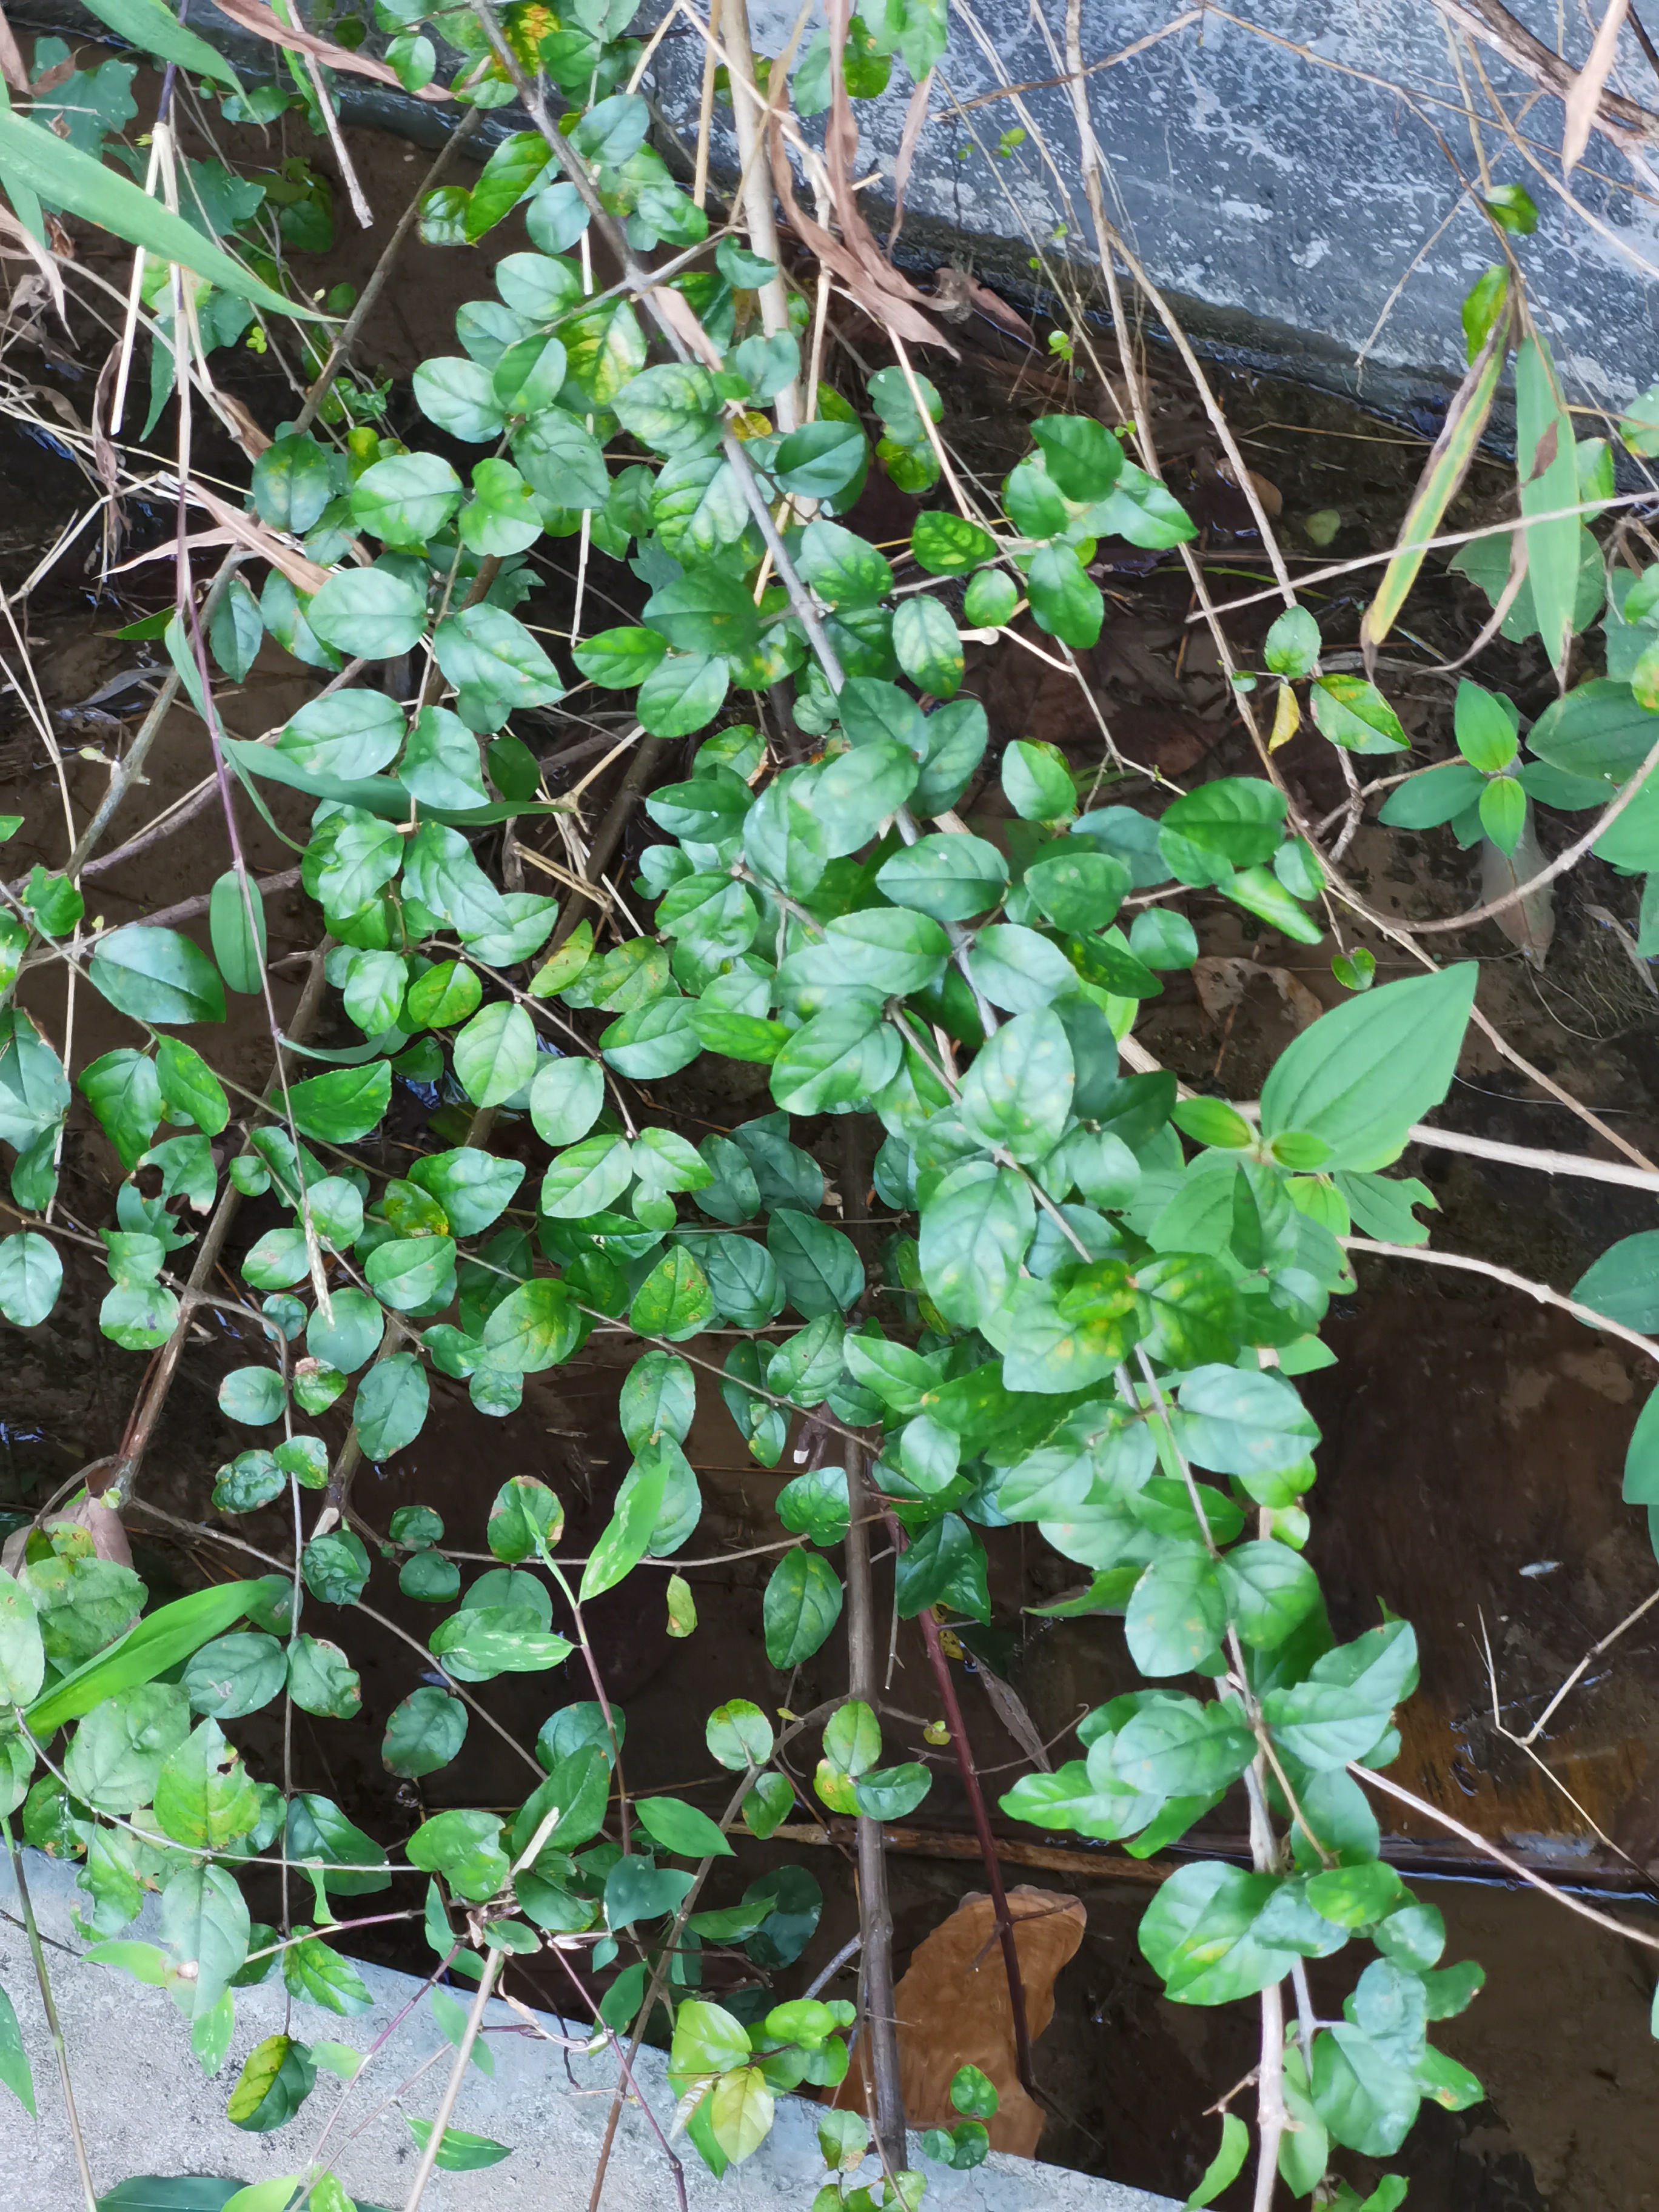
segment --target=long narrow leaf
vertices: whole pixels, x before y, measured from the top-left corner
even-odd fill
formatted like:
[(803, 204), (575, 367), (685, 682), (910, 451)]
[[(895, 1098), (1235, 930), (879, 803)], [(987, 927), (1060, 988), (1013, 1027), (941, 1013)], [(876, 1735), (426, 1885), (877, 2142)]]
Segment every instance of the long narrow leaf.
[(9, 111), (0, 111), (0, 168), (10, 189), (15, 183), (162, 259), (176, 263), (268, 312), (319, 320), (326, 319), (301, 302), (286, 300), (131, 181), (40, 126)]
[(234, 69), (206, 40), (178, 21), (160, 0), (84, 0), (88, 10), (127, 42), (199, 76), (205, 76), (240, 92), (241, 86)]
[[(1516, 358), (1516, 453), (1522, 514), (1529, 520), (1526, 532), (1529, 576), (1540, 630), (1553, 668), (1562, 670), (1573, 629), (1582, 523), (1570, 510), (1579, 498), (1576, 442), (1571, 422), (1547, 344), (1534, 332), (1521, 345)], [(1548, 514), (1553, 520), (1532, 522), (1531, 516)]]
[(246, 1612), (259, 1583), (240, 1581), (197, 1592), (161, 1607), (137, 1624), (123, 1638), (88, 1662), (26, 1709), (25, 1718), (33, 1735), (43, 1739), (69, 1721), (82, 1717), (108, 1698), (154, 1680), (226, 1631)]
[(1426, 548), (1461, 486), (1489, 417), (1508, 348), (1510, 316), (1507, 307), (1498, 316), (1450, 404), (1443, 429), (1431, 453), (1401, 526), (1397, 547), (1362, 622), (1362, 641), (1368, 653), (1386, 639), (1419, 574)]

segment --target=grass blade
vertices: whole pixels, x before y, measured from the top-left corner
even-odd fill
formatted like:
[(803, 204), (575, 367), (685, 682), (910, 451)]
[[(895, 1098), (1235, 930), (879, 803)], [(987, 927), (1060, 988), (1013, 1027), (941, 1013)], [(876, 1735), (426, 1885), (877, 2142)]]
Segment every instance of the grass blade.
[(196, 1592), (161, 1608), (136, 1625), (120, 1641), (102, 1651), (46, 1692), (26, 1711), (24, 1717), (32, 1734), (43, 1740), (68, 1721), (82, 1717), (106, 1698), (153, 1680), (225, 1632), (245, 1613), (259, 1583), (240, 1581)]
[(1362, 622), (1361, 640), (1367, 656), (1387, 638), (1416, 579), (1428, 545), (1463, 480), (1488, 419), (1507, 352), (1510, 318), (1507, 307), (1498, 316), (1450, 404), (1443, 429), (1431, 453), (1401, 527), (1397, 547)]
[(267, 312), (318, 320), (327, 319), (302, 302), (286, 300), (132, 182), (42, 127), (8, 110), (0, 110), (0, 168), (10, 189), (14, 183), (166, 261), (175, 262)]

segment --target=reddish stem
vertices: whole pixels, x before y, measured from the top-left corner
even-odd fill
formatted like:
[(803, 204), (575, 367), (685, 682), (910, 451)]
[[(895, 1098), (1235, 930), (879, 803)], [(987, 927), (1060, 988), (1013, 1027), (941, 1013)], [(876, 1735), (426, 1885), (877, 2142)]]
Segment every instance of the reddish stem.
[[(1023, 1981), (1010, 1911), (988, 1810), (950, 1668), (940, 1644), (939, 1629), (930, 1607), (924, 1607), (918, 1619), (945, 1711), (945, 1715), (972, 1816), (992, 1900), (1008, 1984), (1017, 2067), (1022, 2086), (1035, 2100), (1036, 2090)], [(886, 1516), (896, 1547), (902, 1551), (906, 1547), (906, 1538), (895, 1516)]]

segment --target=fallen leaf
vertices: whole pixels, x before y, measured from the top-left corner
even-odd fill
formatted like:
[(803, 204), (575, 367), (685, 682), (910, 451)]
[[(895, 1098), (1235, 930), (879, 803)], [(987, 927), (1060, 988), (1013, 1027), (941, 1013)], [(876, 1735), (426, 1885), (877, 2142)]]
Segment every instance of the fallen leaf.
[(1626, 16), (1628, 0), (1607, 0), (1606, 10), (1587, 58), (1565, 98), (1561, 155), (1563, 178), (1568, 177), (1584, 153), (1606, 82), (1615, 59), (1619, 35)]
[(1298, 1033), (1320, 1018), (1325, 1010), (1316, 995), (1296, 975), (1283, 967), (1261, 965), (1242, 957), (1206, 956), (1195, 961), (1191, 971), (1196, 994), (1208, 1024), (1218, 1028), (1225, 1016), (1240, 1005), (1251, 983), (1263, 978), (1272, 982)]
[[(988, 2075), (999, 2092), (999, 2110), (987, 2124), (993, 2149), (1034, 2158), (1046, 2115), (1018, 2081), (1006, 1970), (989, 1896), (972, 1893), (917, 1948), (894, 1993), (901, 2081), (907, 2122), (913, 2128), (954, 2125), (960, 2117), (950, 2101), (950, 2082), (962, 2065), (973, 2064)], [(1079, 1948), (1086, 1925), (1086, 1911), (1077, 1896), (1021, 1885), (1007, 1893), (1030, 2037), (1034, 2043), (1053, 2020), (1057, 1975)], [(848, 2075), (829, 2101), (842, 2108), (866, 2109), (862, 2048), (855, 2050)]]

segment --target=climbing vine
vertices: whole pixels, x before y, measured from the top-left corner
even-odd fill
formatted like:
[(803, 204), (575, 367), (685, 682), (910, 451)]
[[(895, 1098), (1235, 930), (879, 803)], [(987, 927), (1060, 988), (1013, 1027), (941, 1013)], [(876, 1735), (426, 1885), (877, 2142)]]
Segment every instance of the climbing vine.
[[(652, 133), (649, 49), (614, 2), (379, 9), (383, 63), (244, 1), (288, 80), (249, 89), (207, 41), (123, 3), (94, 9), (177, 70), (211, 81), (228, 119), (332, 124), (328, 70), (390, 76), (476, 110), (520, 101), (529, 123), (499, 138), (471, 185), (428, 184), (415, 218), (428, 241), (462, 249), (520, 221), (526, 239), (456, 318), (456, 350), (422, 362), (412, 398), (424, 422), (478, 457), (466, 471), (388, 428), (388, 388), (293, 284), (283, 242), (323, 236), (331, 195), (305, 162), (260, 181), (178, 155), (165, 114), (142, 182), (104, 139), (133, 114), (128, 64), (69, 73), (67, 48), (37, 44), (35, 80), (0, 114), (0, 170), (21, 234), (58, 283), (63, 247), (41, 210), (76, 215), (138, 247), (120, 374), (150, 348), (148, 434), (177, 405), (176, 604), (154, 624), (217, 781), (229, 862), (207, 902), (207, 949), (183, 928), (89, 926), (76, 843), (3, 892), (0, 1136), (16, 1226), (0, 1242), (0, 1310), (19, 1329), (48, 1326), (74, 1240), (55, 1199), (66, 1115), (85, 1108), (120, 1161), (100, 1328), (116, 1346), (156, 1356), (128, 1435), (76, 1495), (53, 1501), (0, 1573), (0, 1782), (9, 1835), (80, 1864), (81, 1933), (92, 1961), (169, 1990), (208, 2074), (224, 2066), (240, 1988), (279, 1977), (291, 1997), (344, 2018), (370, 1997), (348, 1953), (358, 1898), (420, 1920), (456, 2065), (435, 2117), (412, 2117), (413, 2206), (434, 2165), (465, 2169), (508, 2155), (450, 2121), (504, 1961), (544, 1951), (617, 1968), (591, 2026), (594, 2049), (666, 2039), (680, 2136), (718, 2173), (764, 2139), (777, 2094), (837, 2087), (857, 2039), (868, 2061), (869, 2114), (828, 2111), (817, 2209), (917, 2204), (891, 2081), (890, 1966), (867, 1943), (860, 2002), (715, 2001), (702, 1986), (702, 1944), (738, 1947), (757, 1965), (790, 1966), (817, 1917), (804, 1869), (703, 1902), (732, 1832), (765, 1838), (787, 1820), (799, 1789), (783, 1753), (814, 1760), (817, 1797), (877, 1837), (926, 1801), (933, 1770), (885, 1717), (872, 1655), (870, 1539), (894, 1553), (892, 1602), (919, 1624), (981, 1834), (1020, 2019), (1018, 1967), (939, 1625), (991, 1619), (983, 1531), (1030, 1522), (1083, 1578), (1048, 1616), (1120, 1616), (1142, 1686), (1087, 1715), (1073, 1756), (1000, 1796), (1012, 1818), (1149, 1856), (1179, 1843), (1231, 1790), (1248, 1807), (1250, 1863), (1193, 1856), (1157, 1892), (1139, 1942), (1172, 2002), (1255, 2002), (1261, 2021), (1253, 2124), (1225, 2109), (1206, 2203), (1255, 2158), (1257, 2202), (1358, 2204), (1329, 2170), (1334, 2148), (1386, 2160), (1425, 2098), (1461, 2109), (1482, 2094), (1429, 2031), (1474, 1996), (1482, 1973), (1387, 1862), (1372, 1787), (1418, 1679), (1409, 1590), (1383, 1593), (1373, 1626), (1338, 1642), (1307, 1550), (1318, 1435), (1297, 1379), (1329, 1362), (1319, 1333), (1349, 1249), (1425, 1246), (1423, 1184), (1389, 1172), (1448, 1091), (1477, 994), (1477, 963), (1375, 984), (1373, 956), (1341, 935), (1379, 919), (1342, 876), (1359, 763), (1380, 762), (1385, 823), (1483, 842), (1510, 868), (1473, 918), (1517, 908), (1582, 852), (1645, 878), (1638, 950), (1658, 946), (1659, 570), (1588, 522), (1622, 504), (1612, 446), (1577, 436), (1520, 277), (1525, 195), (1490, 207), (1501, 260), (1469, 295), (1471, 360), (1364, 632), (1374, 655), (1461, 482), (1507, 367), (1518, 403), (1518, 529), (1475, 537), (1461, 556), (1510, 635), (1541, 635), (1562, 695), (1522, 737), (1516, 708), (1466, 678), (1456, 699), (1457, 759), (1411, 771), (1406, 732), (1370, 674), (1323, 669), (1316, 617), (1287, 591), (1257, 669), (1227, 665), (1258, 770), (1179, 788), (1138, 773), (1110, 740), (1095, 767), (994, 727), (968, 684), (964, 633), (988, 642), (1025, 616), (1063, 654), (1100, 633), (1100, 541), (1188, 548), (1194, 522), (1163, 483), (1132, 387), (1121, 420), (1055, 410), (993, 497), (963, 481), (915, 348), (937, 335), (799, 120), (884, 89), (896, 67), (922, 86), (945, 49), (933, 0), (891, 0), (878, 21), (843, 9), (799, 55), (727, 86), (744, 143), (769, 131), (796, 233), (825, 270), (815, 296), (777, 254), (770, 177), (714, 225)], [(759, 1465), (797, 1468), (760, 1604), (774, 1710), (728, 1698), (708, 1718), (708, 1752), (732, 1779), (719, 1819), (641, 1781), (583, 1610), (629, 1576), (662, 1571), (696, 1532), (702, 1509), (685, 1446), (698, 1406), (716, 1398)], [(373, 1839), (331, 1797), (252, 1773), (226, 1728), (277, 1701), (349, 1723), (359, 1711), (350, 1635), (378, 1560), (433, 1623), (382, 1756), (410, 1780), (454, 1759), (488, 1717), (488, 1685), (568, 1667), (591, 1694), (554, 1711), (525, 1759), (534, 1785), (504, 1814), (453, 1808)], [(553, 1486), (520, 1476), (454, 1532), (428, 1504), (374, 1527), (352, 1494), (357, 1467), (405, 1451), (428, 1419), (436, 1376), (484, 1423), (599, 1334), (638, 1344), (618, 1417), (631, 1458), (605, 1533), (578, 1564), (559, 1553), (564, 1514)], [(1163, 976), (1190, 968), (1219, 904), (1303, 946), (1327, 945), (1344, 996), (1280, 1055), (1257, 1103), (1186, 1093), (1134, 1037)], [(108, 1539), (143, 1507), (142, 1460), (204, 1304), (238, 1316), (258, 1348), (225, 1375), (217, 1402), (248, 1443), (213, 1479), (210, 1507), (242, 1577), (153, 1608), (124, 1548)], [(297, 418), (253, 441), (245, 508), (196, 499), (191, 411), (235, 426), (208, 366), (215, 349), (297, 331), (311, 390)], [(273, 811), (276, 788), (311, 803), (298, 872), (319, 915), (303, 1019), (283, 1030), (239, 823)], [(609, 844), (532, 730), (579, 684), (624, 708), (599, 770), (626, 757)], [(549, 538), (638, 599), (638, 617), (553, 648), (520, 614)], [(355, 2080), (347, 2046), (291, 2032), (252, 2053), (228, 2092), (236, 2125), (265, 2132), (296, 2120), (319, 2069)], [(325, 681), (277, 732), (228, 734), (221, 682), (240, 682), (267, 638)], [(738, 1063), (766, 1106), (694, 1144), (652, 1087), (702, 1062)], [(830, 273), (888, 330), (892, 362), (849, 397), (819, 374)], [(1306, 714), (1346, 770), (1346, 836), (1301, 818), (1273, 754)], [(1641, 1332), (1657, 1321), (1645, 1237), (1613, 1249), (1578, 1286), (1574, 1310)], [(274, 1075), (262, 1099), (210, 1063), (228, 992), (264, 1005)], [(131, 1041), (91, 1060), (59, 1054), (50, 990), (70, 979), (130, 1024)], [(961, 2167), (985, 2157), (995, 2092), (974, 2068), (925, 2156)], [(939, 502), (879, 547), (852, 521), (872, 469)], [(805, 1715), (784, 1687), (847, 1615), (850, 1694)], [(349, 2202), (320, 2148), (242, 2212)], [(419, 1102), (428, 1137), (392, 1176), (360, 1156), (398, 1096)], [(231, 549), (210, 584), (195, 574), (184, 513), (222, 509)], [(1643, 1413), (1626, 1495), (1659, 1506), (1659, 1428)], [(1547, 863), (1534, 816), (1596, 810), (1588, 836)], [(238, 1517), (286, 1502), (292, 1554), (265, 1559)], [(1314, 2010), (1305, 1963), (1348, 1954), (1340, 2015)], [(281, 1927), (252, 1919), (239, 1875), (281, 1868)], [(279, 1204), (283, 1218), (243, 1249), (227, 1244), (243, 1197)], [(1605, 611), (1606, 674), (1572, 684), (1576, 637)], [(562, 839), (550, 892), (524, 889), (521, 851)], [(612, 871), (628, 800), (651, 826), (620, 886)], [(696, 1633), (689, 1583), (666, 1577), (671, 1633)], [(834, 234), (793, 208), (792, 149)], [(1620, 426), (1637, 455), (1659, 446), (1650, 403)], [(993, 838), (970, 825), (993, 781), (1010, 817)], [(123, 1933), (159, 1892), (155, 1941)]]

